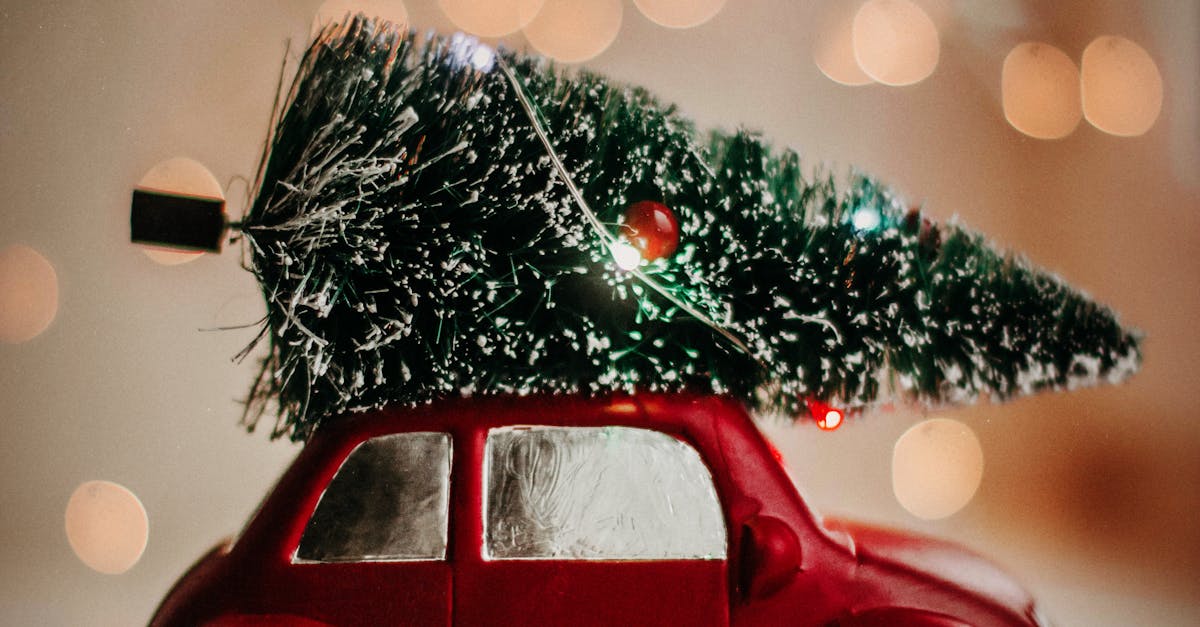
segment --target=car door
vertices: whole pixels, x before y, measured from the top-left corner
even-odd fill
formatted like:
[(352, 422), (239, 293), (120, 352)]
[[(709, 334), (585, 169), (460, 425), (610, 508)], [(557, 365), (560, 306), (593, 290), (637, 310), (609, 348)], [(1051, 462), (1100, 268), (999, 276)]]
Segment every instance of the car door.
[(728, 620), (727, 537), (722, 509), (708, 469), (690, 444), (659, 431), (619, 426), (578, 427), (534, 426), (494, 428), (474, 439), (482, 459), (475, 467), (481, 476), (475, 484), (473, 540), (461, 542), (455, 559), (455, 625), (726, 625)]
[(451, 459), (451, 437), (445, 432), (413, 432), (382, 435), (365, 440), (351, 450), (322, 491), (288, 563), (276, 572), (272, 587), (286, 592), (291, 607), (303, 609), (303, 615), (335, 625), (403, 625), (422, 626), (450, 625), (452, 574), (447, 560)]

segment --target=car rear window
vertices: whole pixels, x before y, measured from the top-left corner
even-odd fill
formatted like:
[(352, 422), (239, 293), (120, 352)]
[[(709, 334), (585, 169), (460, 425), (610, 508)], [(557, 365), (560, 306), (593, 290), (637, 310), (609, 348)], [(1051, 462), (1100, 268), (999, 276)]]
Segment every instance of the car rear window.
[(636, 560), (723, 559), (726, 554), (726, 536), (722, 510), (708, 469), (691, 445), (664, 433), (641, 428), (617, 427), (516, 427), (491, 430), (487, 439), (484, 474), (486, 483), (484, 558), (497, 560), (514, 559)]

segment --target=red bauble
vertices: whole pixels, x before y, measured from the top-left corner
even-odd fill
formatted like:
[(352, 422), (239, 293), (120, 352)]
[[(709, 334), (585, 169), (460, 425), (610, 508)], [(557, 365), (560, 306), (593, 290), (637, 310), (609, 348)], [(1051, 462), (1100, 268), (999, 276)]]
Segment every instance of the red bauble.
[(644, 200), (632, 204), (626, 211), (621, 229), (625, 237), (638, 249), (645, 260), (650, 261), (671, 256), (675, 251), (679, 242), (679, 226), (677, 218), (671, 209), (659, 202)]

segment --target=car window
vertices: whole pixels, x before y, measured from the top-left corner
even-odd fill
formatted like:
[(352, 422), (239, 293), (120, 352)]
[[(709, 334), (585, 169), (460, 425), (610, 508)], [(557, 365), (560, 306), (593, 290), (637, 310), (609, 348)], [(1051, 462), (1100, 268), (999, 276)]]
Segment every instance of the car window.
[(293, 561), (300, 562), (435, 560), (446, 559), (449, 480), (451, 459), (450, 437), (446, 433), (415, 432), (380, 436), (363, 442), (349, 454), (324, 491), (306, 527)]
[(660, 432), (626, 427), (577, 428), (561, 427), (498, 428), (489, 432), (485, 454), (484, 557), (488, 559), (569, 559), (596, 560), (723, 559), (726, 554), (726, 536), (722, 512), (709, 471), (695, 450), (683, 441)]

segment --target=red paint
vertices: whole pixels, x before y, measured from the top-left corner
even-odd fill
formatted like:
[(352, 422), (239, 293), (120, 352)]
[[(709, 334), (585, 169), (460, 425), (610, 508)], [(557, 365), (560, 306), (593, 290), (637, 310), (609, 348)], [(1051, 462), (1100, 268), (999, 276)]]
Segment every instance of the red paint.
[[(824, 627), (829, 625), (1034, 626), (1032, 601), (1022, 589), (981, 559), (950, 544), (838, 522), (823, 523), (810, 512), (745, 410), (733, 401), (712, 396), (641, 394), (611, 398), (547, 397), (499, 397), (453, 400), (410, 409), (391, 409), (343, 418), (320, 430), (299, 455), (235, 545), (215, 548), (185, 575), (164, 600), (151, 624), (156, 627), (212, 624), (331, 625), (573, 625), (779, 625)], [(586, 561), (555, 560), (493, 561), (482, 559), (483, 444), (491, 427), (529, 425), (626, 426), (660, 430), (691, 444), (710, 468), (728, 528), (728, 560)], [(434, 430), (450, 433), (453, 444), (449, 544), (447, 561), (375, 563), (292, 564), (290, 558), (325, 485), (354, 445), (385, 433)]]
[(676, 250), (680, 237), (678, 221), (672, 210), (662, 203), (645, 200), (634, 203), (627, 209), (621, 231), (640, 252), (645, 260), (651, 261), (672, 255)]

